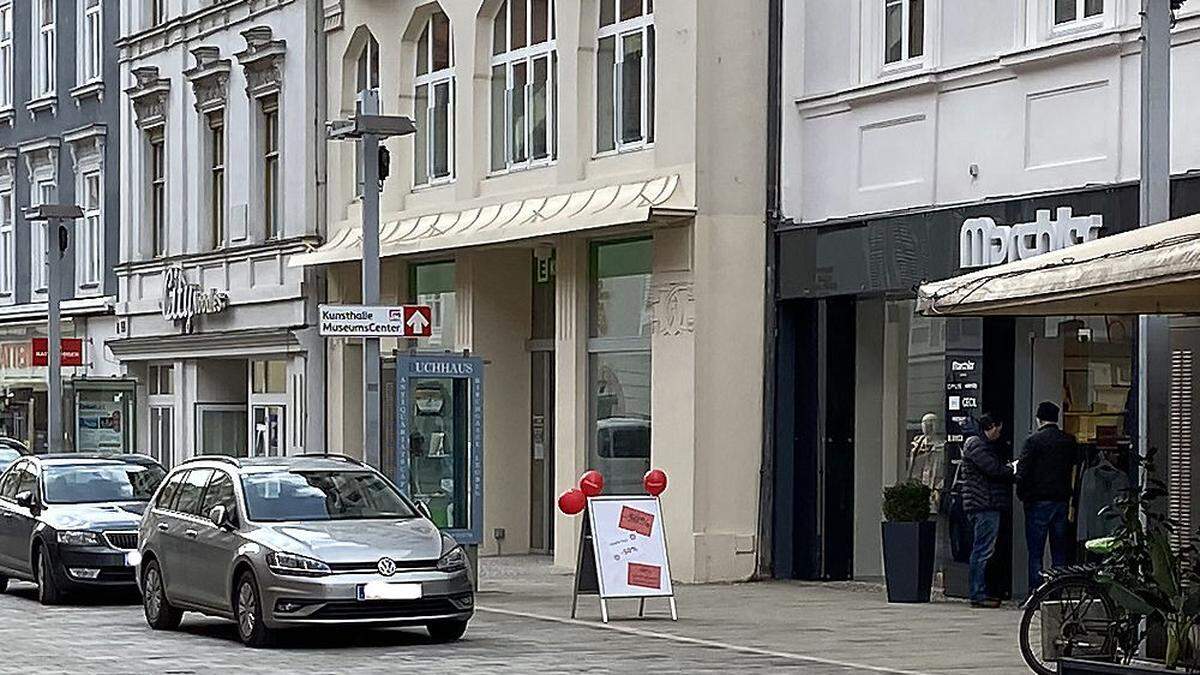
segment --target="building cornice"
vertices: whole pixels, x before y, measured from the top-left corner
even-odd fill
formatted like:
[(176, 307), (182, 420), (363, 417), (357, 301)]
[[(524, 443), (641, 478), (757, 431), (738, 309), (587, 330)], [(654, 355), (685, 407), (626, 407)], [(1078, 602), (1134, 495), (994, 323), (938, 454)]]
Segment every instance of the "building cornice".
[(196, 42), (216, 33), (234, 28), (243, 23), (254, 20), (263, 15), (292, 4), (298, 0), (219, 0), (214, 3), (190, 13), (176, 17), (162, 25), (129, 34), (116, 41), (115, 45), (119, 50), (119, 62), (127, 62), (168, 49), (178, 44)]
[(312, 235), (302, 237), (251, 243), (209, 251), (189, 253), (146, 260), (126, 261), (115, 266), (114, 271), (120, 276), (157, 271), (174, 266), (193, 266), (216, 262), (279, 255), (285, 256), (309, 251), (319, 243), (320, 238)]

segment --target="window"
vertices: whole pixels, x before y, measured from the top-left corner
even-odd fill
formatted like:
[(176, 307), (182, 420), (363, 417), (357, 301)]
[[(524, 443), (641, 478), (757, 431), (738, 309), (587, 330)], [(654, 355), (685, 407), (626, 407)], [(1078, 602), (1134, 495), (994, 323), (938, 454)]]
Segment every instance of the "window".
[[(356, 72), (356, 94), (366, 91), (378, 93), (379, 83), (379, 44), (373, 36), (368, 35), (368, 41), (363, 47), (357, 59)], [(360, 143), (355, 143), (355, 197), (361, 197), (363, 186), (362, 150)], [(358, 104), (356, 99), (356, 110)]]
[(204, 493), (200, 514), (206, 518), (214, 507), (219, 505), (225, 507), (227, 514), (232, 516), (236, 505), (232, 478), (226, 473), (222, 471), (215, 471)]
[(225, 214), (226, 185), (225, 172), (226, 150), (224, 119), (224, 110), (208, 113), (207, 117), (209, 133), (209, 206), (210, 232), (213, 248), (220, 248), (226, 243)]
[(414, 303), (431, 306), (431, 337), (418, 339), (417, 344), (419, 348), (433, 347), (454, 349), (456, 341), (456, 315), (455, 266), (453, 261), (412, 265), (410, 269), (409, 287), (413, 292)]
[(252, 386), (251, 391), (256, 394), (281, 394), (286, 393), (286, 380), (287, 362), (283, 360), (256, 360), (251, 362), (251, 376)]
[(15, 246), (13, 190), (10, 188), (0, 192), (0, 295), (10, 295), (14, 292), (15, 276)]
[(13, 7), (11, 1), (7, 2), (0, 2), (0, 109), (12, 108), (13, 103)]
[(78, 282), (80, 286), (99, 285), (101, 278), (103, 231), (102, 202), (103, 196), (101, 174), (98, 170), (84, 174), (82, 181), (83, 205), (84, 215), (76, 246)]
[(171, 364), (163, 365), (150, 365), (148, 368), (148, 392), (150, 396), (161, 395), (169, 395), (173, 394), (173, 384), (174, 366)]
[(160, 509), (169, 509), (187, 472), (181, 471), (170, 476), (155, 500), (154, 507)]
[(600, 5), (597, 63), (597, 152), (603, 152), (638, 147), (654, 141), (654, 83), (655, 35), (652, 0), (601, 0)]
[[(44, 293), (47, 289), (47, 249), (49, 245), (46, 220), (32, 223), (31, 258), (31, 281), (33, 291)], [(56, 186), (53, 180), (41, 179), (31, 188), (30, 205), (53, 204), (56, 200)]]
[(280, 184), (278, 99), (275, 95), (262, 98), (260, 102), (262, 118), (263, 193), (263, 211), (265, 235), (269, 238), (280, 238), (283, 234), (283, 226), (280, 210), (279, 198)]
[(45, 97), (53, 94), (55, 90), (56, 50), (56, 33), (55, 0), (35, 0), (34, 35), (35, 48), (33, 54), (34, 68), (33, 87), (34, 97)]
[(1104, 0), (1054, 0), (1054, 7), (1053, 22), (1055, 26), (1100, 16), (1104, 13)]
[(158, 26), (163, 24), (167, 21), (168, 15), (168, 10), (167, 8), (168, 0), (149, 0), (150, 9), (149, 16), (151, 26)]
[(491, 62), (491, 170), (501, 171), (552, 159), (555, 155), (556, 55), (555, 49), (554, 6), (552, 0), (505, 0), (493, 22), (493, 54)]
[(439, 10), (427, 19), (417, 43), (415, 90), (415, 108), (416, 134), (414, 156), (416, 186), (452, 180), (453, 170), (454, 136), (453, 132), (455, 85), (453, 70), (452, 41), (449, 18)]
[(87, 83), (100, 80), (102, 76), (103, 25), (102, 20), (102, 0), (83, 0), (84, 5), (81, 53), (80, 57), (82, 72), (81, 82)]
[(194, 469), (188, 472), (179, 489), (179, 494), (175, 501), (174, 510), (184, 514), (199, 515), (204, 490), (213, 473), (213, 469)]
[(149, 170), (148, 198), (151, 252), (156, 257), (164, 256), (167, 251), (166, 175), (165, 138), (162, 128), (149, 132), (148, 140)]
[(637, 492), (643, 475), (650, 467), (651, 411), (651, 353), (650, 349), (651, 319), (648, 300), (651, 274), (652, 239), (594, 243), (590, 258), (591, 295), (589, 355), (589, 464), (603, 473), (614, 494)]
[(924, 0), (884, 0), (884, 64), (898, 63), (905, 60), (919, 57), (923, 54), (924, 26)]
[(174, 455), (174, 409), (173, 386), (174, 366), (170, 364), (150, 364), (147, 369), (147, 384), (149, 409), (150, 435), (149, 443), (151, 456), (165, 466), (169, 466)]

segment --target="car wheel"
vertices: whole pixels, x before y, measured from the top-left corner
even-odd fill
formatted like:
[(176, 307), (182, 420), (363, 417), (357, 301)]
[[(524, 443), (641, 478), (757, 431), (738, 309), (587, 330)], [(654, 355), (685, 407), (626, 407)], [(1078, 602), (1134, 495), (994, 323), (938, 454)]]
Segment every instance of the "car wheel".
[(182, 611), (170, 604), (165, 594), (165, 587), (161, 571), (157, 562), (152, 561), (147, 564), (143, 576), (143, 608), (148, 625), (154, 630), (174, 630), (180, 625), (182, 617)]
[(430, 623), (426, 626), (428, 633), (433, 640), (439, 642), (451, 642), (460, 639), (464, 634), (467, 628), (468, 622), (464, 620), (444, 620)]
[(38, 601), (43, 605), (55, 605), (62, 601), (63, 594), (56, 581), (53, 573), (51, 557), (44, 551), (39, 551), (36, 555), (36, 579), (38, 586)]
[(272, 641), (272, 632), (264, 623), (263, 618), (264, 614), (261, 603), (256, 581), (252, 573), (247, 572), (242, 575), (236, 588), (234, 607), (239, 637), (244, 644), (251, 647), (261, 647), (268, 646)]

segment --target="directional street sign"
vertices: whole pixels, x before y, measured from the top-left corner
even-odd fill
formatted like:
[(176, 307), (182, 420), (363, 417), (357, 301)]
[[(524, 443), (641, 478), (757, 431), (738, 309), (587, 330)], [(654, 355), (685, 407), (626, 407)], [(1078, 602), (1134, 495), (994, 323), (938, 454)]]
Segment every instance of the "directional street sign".
[(391, 337), (404, 338), (429, 337), (432, 333), (432, 310), (428, 305), (376, 306), (340, 305), (320, 305), (320, 335), (330, 337)]

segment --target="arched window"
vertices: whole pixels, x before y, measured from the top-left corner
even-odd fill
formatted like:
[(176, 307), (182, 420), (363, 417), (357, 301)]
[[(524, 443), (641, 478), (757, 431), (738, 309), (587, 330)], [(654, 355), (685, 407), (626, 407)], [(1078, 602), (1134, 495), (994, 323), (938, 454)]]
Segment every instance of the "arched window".
[[(359, 102), (358, 95), (365, 91), (370, 91), (378, 95), (379, 87), (379, 44), (373, 36), (368, 33), (366, 43), (362, 46), (356, 61), (355, 110), (359, 109)], [(360, 144), (355, 143), (355, 196), (362, 196), (364, 169)]]
[(416, 132), (414, 156), (414, 182), (417, 186), (450, 181), (453, 177), (455, 85), (453, 70), (453, 45), (449, 19), (444, 12), (438, 10), (426, 19), (417, 43), (415, 89), (415, 114)]
[(502, 171), (548, 162), (556, 156), (556, 87), (557, 55), (555, 49), (554, 0), (505, 0), (493, 21), (493, 43), (491, 63), (491, 170)]
[(603, 152), (638, 147), (654, 141), (654, 110), (655, 32), (653, 18), (653, 0), (599, 0), (599, 20), (597, 54), (597, 152)]

